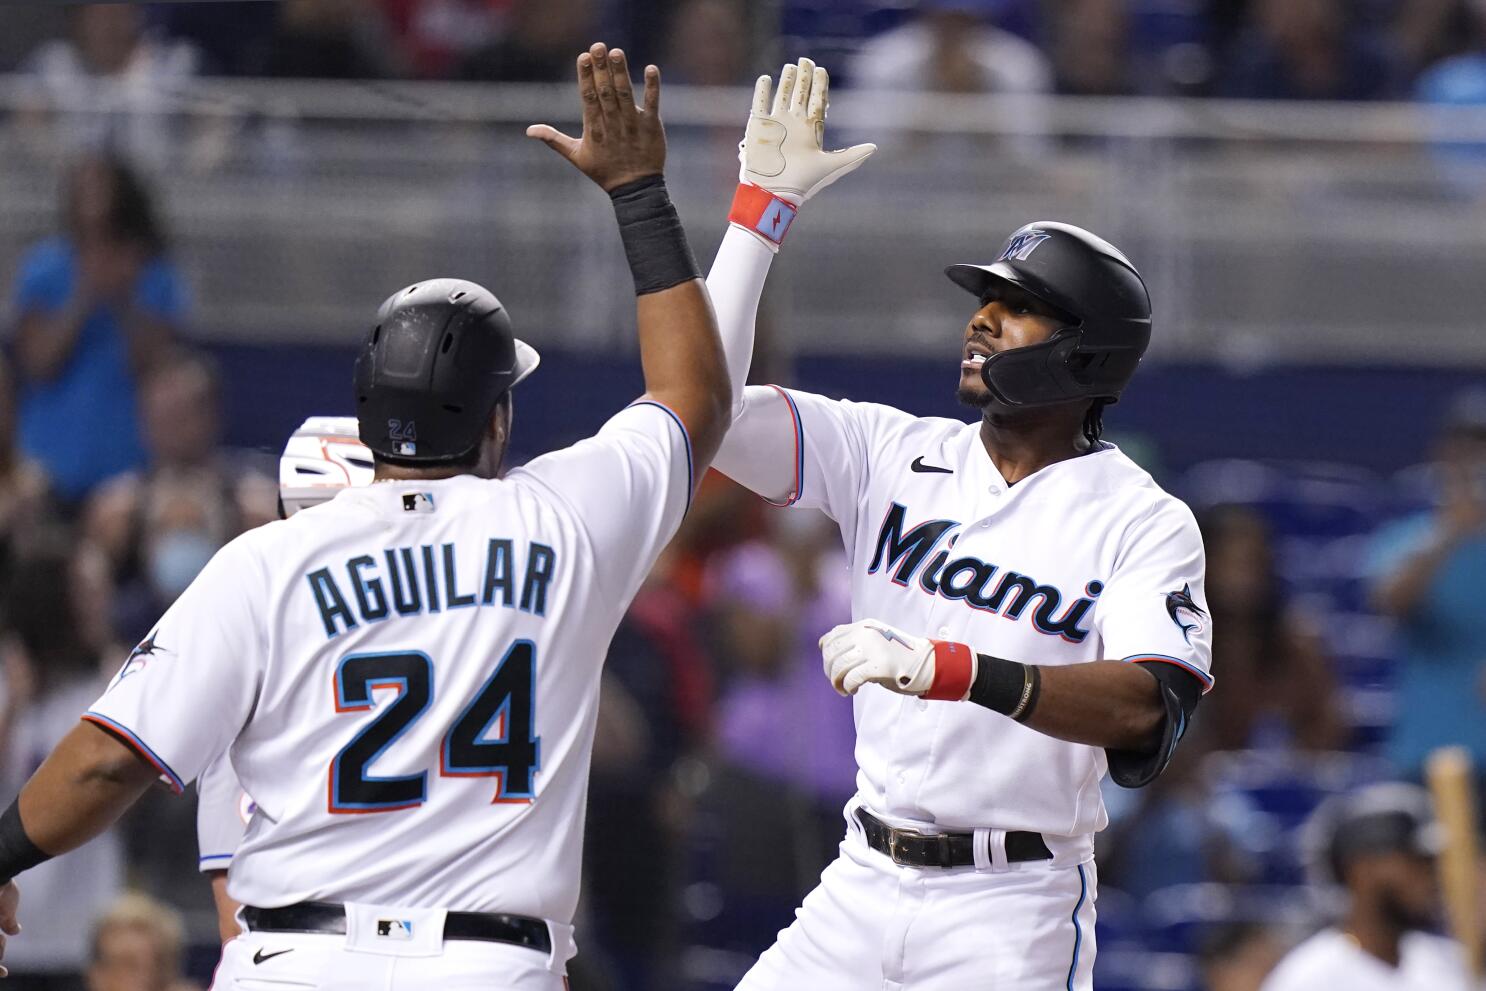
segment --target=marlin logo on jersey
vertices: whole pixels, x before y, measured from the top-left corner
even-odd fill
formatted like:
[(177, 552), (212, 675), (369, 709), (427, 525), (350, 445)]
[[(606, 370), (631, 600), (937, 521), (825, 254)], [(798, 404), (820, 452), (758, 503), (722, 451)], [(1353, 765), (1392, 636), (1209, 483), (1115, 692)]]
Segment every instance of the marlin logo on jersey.
[(1020, 233), (1011, 238), (999, 257), (997, 261), (1013, 260), (1026, 261), (1036, 248), (1050, 237), (1048, 233), (1034, 228)]
[[(1165, 593), (1166, 608), (1172, 620), (1181, 630), (1185, 641), (1191, 643), (1191, 634), (1201, 630), (1202, 619), (1206, 614), (1204, 610), (1196, 604), (1191, 592), (1190, 583), (1185, 583), (1181, 590)], [(1192, 614), (1193, 621), (1189, 623), (1183, 622), (1180, 611), (1185, 610)]]
[[(889, 572), (892, 583), (905, 587), (914, 581), (922, 591), (1019, 621), (1034, 602), (1038, 602), (1030, 617), (1038, 632), (1080, 644), (1092, 631), (1084, 622), (1104, 588), (1104, 582), (1094, 579), (1086, 583), (1083, 596), (1073, 600), (1060, 615), (1059, 608), (1066, 596), (1056, 586), (1040, 583), (1028, 575), (1000, 567), (969, 555), (951, 558), (959, 523), (952, 520), (930, 520), (906, 529), (906, 507), (895, 502), (885, 514), (868, 574)], [(946, 546), (936, 551), (942, 541)]]
[(143, 670), (158, 651), (166, 649), (155, 642), (158, 635), (158, 630), (153, 632), (133, 649), (112, 683), (117, 684), (130, 675)]

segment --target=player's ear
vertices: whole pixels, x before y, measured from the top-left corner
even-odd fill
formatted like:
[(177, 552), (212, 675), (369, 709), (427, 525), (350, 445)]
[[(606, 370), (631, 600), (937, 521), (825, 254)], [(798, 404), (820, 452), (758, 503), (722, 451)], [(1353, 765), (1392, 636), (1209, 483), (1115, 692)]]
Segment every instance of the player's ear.
[(490, 435), (498, 450), (504, 450), (509, 443), (513, 418), (513, 402), (511, 394), (508, 390), (499, 399), (494, 410), (489, 427)]

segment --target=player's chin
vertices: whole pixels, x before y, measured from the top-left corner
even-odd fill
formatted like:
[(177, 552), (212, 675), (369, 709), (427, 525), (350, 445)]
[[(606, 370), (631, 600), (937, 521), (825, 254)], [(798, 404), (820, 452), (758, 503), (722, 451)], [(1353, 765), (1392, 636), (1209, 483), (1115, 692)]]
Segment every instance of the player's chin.
[(963, 369), (956, 394), (958, 402), (969, 407), (982, 410), (989, 406), (993, 400), (992, 395), (984, 383), (978, 370)]

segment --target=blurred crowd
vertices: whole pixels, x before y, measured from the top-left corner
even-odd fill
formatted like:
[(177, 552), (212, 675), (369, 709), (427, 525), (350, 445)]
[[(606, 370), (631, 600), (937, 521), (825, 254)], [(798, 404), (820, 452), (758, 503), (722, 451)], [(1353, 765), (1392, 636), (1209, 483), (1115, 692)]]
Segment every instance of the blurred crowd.
[[(1197, 510), (1205, 538), (1217, 681), (1168, 773), (1143, 792), (1106, 789), (1112, 824), (1100, 840), (1100, 989), (1255, 991), (1288, 946), (1338, 910), (1321, 899), (1304, 828), (1327, 798), (1382, 779), (1419, 780), (1429, 752), (1461, 744), (1486, 768), (1486, 631), (1476, 613), (1486, 577), (1486, 390), (1462, 393), (1434, 437), (1419, 436), (1420, 465), (1387, 479), (1342, 465), (1213, 461), (1161, 480)], [(531, 80), (566, 79), (572, 53), (601, 30), (662, 61), (673, 80), (736, 84), (782, 53), (837, 52), (848, 84), (961, 91), (1214, 94), (1249, 97), (1486, 99), (1486, 5), (1465, 0), (1253, 0), (1249, 4), (1102, 0), (929, 2), (889, 9), (841, 2), (784, 3), (777, 24), (758, 25), (760, 6), (720, 0), (651, 4), (565, 0), (286, 0), (278, 4), (61, 7), (14, 62), (57, 101), (99, 109), (78, 126), (108, 129), (159, 91), (207, 73)], [(850, 617), (840, 539), (822, 516), (774, 510), (714, 475), (620, 628), (606, 666), (590, 797), (583, 903), (573, 987), (586, 991), (730, 988), (816, 880), (843, 833), (842, 807), (854, 790), (852, 710), (821, 677), (817, 635)], [(86, 154), (64, 177), (57, 229), (0, 276), (11, 288), (0, 370), (0, 805), (8, 801), (164, 609), (226, 540), (277, 515), (272, 459), (223, 447), (218, 369), (189, 336), (192, 308), (161, 206), (135, 170), (112, 154)], [(180, 991), (209, 973), (215, 928), (206, 883), (195, 871), (192, 803), (160, 796), (89, 848), (27, 874), (25, 935), (6, 951), (21, 990)], [(1389, 895), (1393, 882), (1358, 869), (1345, 877), (1357, 904)], [(140, 113), (127, 126), (159, 126)]]
[(99, 110), (141, 105), (153, 91), (182, 92), (196, 75), (358, 79), (410, 78), (518, 82), (567, 81), (575, 53), (599, 36), (629, 48), (635, 60), (658, 61), (673, 81), (706, 85), (741, 84), (783, 59), (812, 54), (848, 85), (959, 92), (1050, 92), (1087, 95), (1170, 94), (1268, 99), (1421, 99), (1453, 103), (1480, 102), (1486, 92), (1486, 7), (1478, 0), (894, 0), (786, 0), (768, 5), (719, 0), (285, 0), (280, 3), (117, 4), (27, 9), (9, 20), (0, 48), (0, 68), (33, 75), (47, 96), (60, 101), (85, 101)]

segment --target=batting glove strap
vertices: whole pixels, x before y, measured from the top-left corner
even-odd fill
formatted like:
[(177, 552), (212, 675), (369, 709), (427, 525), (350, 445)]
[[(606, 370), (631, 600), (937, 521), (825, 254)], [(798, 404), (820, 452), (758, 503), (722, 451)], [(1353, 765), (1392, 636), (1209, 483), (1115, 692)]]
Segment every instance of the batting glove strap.
[(971, 687), (975, 680), (977, 665), (977, 654), (965, 643), (933, 640), (934, 678), (928, 690), (922, 693), (922, 698), (932, 700), (961, 701), (968, 697)]
[(728, 218), (729, 222), (761, 238), (772, 250), (777, 251), (798, 212), (798, 207), (781, 197), (759, 186), (743, 181), (738, 185)]

